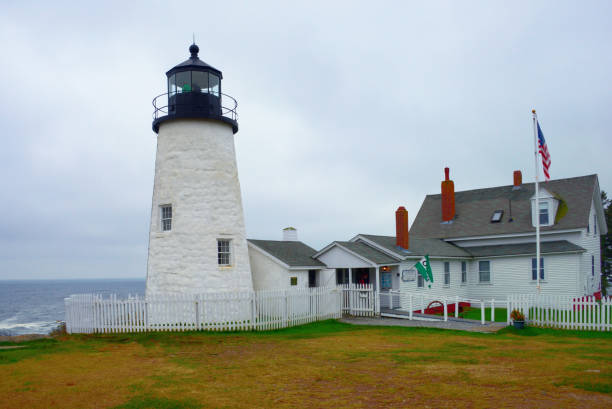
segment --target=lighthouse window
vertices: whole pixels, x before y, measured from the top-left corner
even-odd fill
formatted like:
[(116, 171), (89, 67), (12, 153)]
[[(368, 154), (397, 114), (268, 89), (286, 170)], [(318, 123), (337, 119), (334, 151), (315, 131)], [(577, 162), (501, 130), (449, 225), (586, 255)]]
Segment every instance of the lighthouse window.
[(187, 92), (191, 92), (192, 88), (191, 85), (191, 73), (192, 72), (189, 71), (185, 72), (180, 72), (176, 73), (176, 82), (177, 92), (180, 93)]
[(221, 266), (229, 266), (231, 263), (231, 246), (230, 240), (226, 239), (217, 239), (218, 249), (218, 264)]
[(162, 231), (169, 231), (171, 230), (172, 214), (172, 206), (170, 205), (164, 205), (160, 207), (161, 209), (161, 225)]
[(220, 89), (219, 91), (219, 86), (220, 82), (218, 77), (210, 73), (209, 78), (209, 92), (214, 95), (219, 95)]
[(208, 72), (194, 71), (192, 73), (192, 86), (194, 92), (199, 92), (208, 93)]
[(173, 75), (169, 78), (168, 87), (169, 95), (170, 97), (175, 95), (176, 93), (176, 79), (175, 75)]

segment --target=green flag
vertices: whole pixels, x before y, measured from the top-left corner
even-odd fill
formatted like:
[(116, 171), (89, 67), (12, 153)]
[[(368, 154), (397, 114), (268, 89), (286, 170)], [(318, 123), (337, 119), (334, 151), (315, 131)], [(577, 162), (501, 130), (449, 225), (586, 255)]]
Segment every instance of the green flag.
[[(419, 262), (415, 264), (415, 267), (421, 276), (423, 277), (424, 281), (429, 281), (433, 284), (433, 276), (428, 255), (425, 255)], [(429, 288), (431, 288), (431, 284), (429, 284)]]

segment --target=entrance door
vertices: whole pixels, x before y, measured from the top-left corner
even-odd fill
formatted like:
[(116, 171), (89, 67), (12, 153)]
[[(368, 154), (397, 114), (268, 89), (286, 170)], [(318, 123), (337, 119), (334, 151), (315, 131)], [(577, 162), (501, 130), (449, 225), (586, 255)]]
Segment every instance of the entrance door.
[(315, 287), (316, 287), (316, 270), (309, 270), (308, 273), (308, 285), (310, 288)]

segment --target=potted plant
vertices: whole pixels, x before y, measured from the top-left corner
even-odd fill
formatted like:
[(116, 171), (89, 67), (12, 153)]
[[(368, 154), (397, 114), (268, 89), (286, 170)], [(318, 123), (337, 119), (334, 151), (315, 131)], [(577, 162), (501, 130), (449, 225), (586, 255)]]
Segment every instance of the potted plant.
[(513, 321), (513, 324), (516, 329), (523, 329), (525, 324), (525, 318), (524, 314), (520, 311), (516, 309), (515, 309), (511, 312), (510, 317)]

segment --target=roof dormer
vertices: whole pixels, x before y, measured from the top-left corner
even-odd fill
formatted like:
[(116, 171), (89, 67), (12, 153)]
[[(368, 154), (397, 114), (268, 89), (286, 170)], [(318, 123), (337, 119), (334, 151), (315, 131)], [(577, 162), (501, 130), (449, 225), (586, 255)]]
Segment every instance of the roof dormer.
[(531, 199), (531, 205), (532, 225), (535, 227), (537, 223), (536, 217), (539, 217), (541, 227), (551, 226), (554, 225), (555, 219), (559, 205), (559, 200), (547, 190), (543, 188), (539, 188), (539, 206), (536, 207), (536, 197), (534, 194)]

